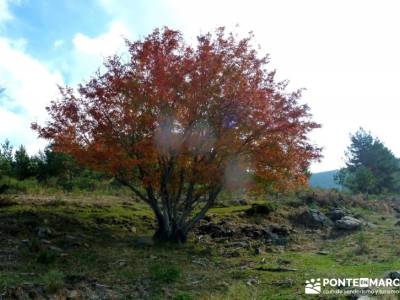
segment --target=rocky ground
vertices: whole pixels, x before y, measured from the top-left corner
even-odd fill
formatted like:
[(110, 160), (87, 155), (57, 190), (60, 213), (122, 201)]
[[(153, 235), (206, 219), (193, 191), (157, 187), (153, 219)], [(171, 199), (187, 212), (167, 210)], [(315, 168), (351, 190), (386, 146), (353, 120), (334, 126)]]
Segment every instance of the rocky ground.
[[(9, 299), (304, 299), (304, 282), (311, 278), (363, 277), (400, 277), (400, 262), (399, 225), (400, 203), (395, 199), (368, 199), (348, 197), (333, 192), (323, 195), (308, 193), (294, 197), (282, 197), (275, 199), (237, 199), (213, 209), (194, 231), (186, 245), (155, 245), (150, 238), (154, 225), (151, 212), (141, 203), (111, 197), (93, 198), (7, 196), (0, 199), (0, 298)], [(316, 296), (323, 300), (327, 296)]]

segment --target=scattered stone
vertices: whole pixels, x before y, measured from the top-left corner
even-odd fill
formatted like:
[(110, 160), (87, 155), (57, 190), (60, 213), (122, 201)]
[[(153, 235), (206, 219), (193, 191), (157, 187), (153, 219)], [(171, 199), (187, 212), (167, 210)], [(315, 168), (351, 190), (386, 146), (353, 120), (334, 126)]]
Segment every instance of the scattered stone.
[(251, 278), (247, 280), (246, 284), (250, 286), (258, 284), (260, 282), (255, 278)]
[(400, 221), (397, 221), (395, 224), (395, 226), (400, 226)]
[(50, 250), (56, 252), (60, 252), (60, 253), (64, 251), (64, 250), (58, 247), (52, 245), (47, 248)]
[(82, 244), (81, 240), (77, 237), (72, 235), (65, 235), (64, 237), (63, 244), (66, 248), (77, 247), (81, 246)]
[(136, 233), (137, 231), (137, 230), (135, 226), (131, 226), (130, 229), (130, 230), (132, 233)]
[(229, 201), (229, 204), (233, 206), (244, 206), (249, 204), (247, 200), (242, 198), (240, 199), (233, 199)]
[(322, 251), (318, 251), (317, 254), (322, 255), (329, 255), (330, 253), (331, 252), (324, 250), (320, 250)]
[(393, 203), (392, 206), (393, 210), (397, 211), (396, 212), (400, 214), (400, 205), (396, 203)]
[(254, 251), (255, 253), (255, 255), (260, 255), (264, 253), (264, 249), (261, 247), (256, 247)]
[(234, 241), (236, 242), (232, 242), (226, 245), (229, 247), (245, 248), (248, 247), (248, 243), (247, 243), (243, 241)]
[(273, 224), (270, 226), (270, 230), (271, 232), (280, 236), (289, 236), (290, 232), (290, 229), (285, 226), (277, 225), (278, 224)]
[(229, 288), (230, 286), (227, 282), (223, 281), (219, 283), (219, 286), (223, 288)]
[(223, 253), (224, 256), (227, 257), (240, 257), (241, 255), (239, 251), (237, 250), (233, 251)]
[(40, 239), (44, 239), (52, 235), (52, 232), (50, 228), (41, 226), (37, 226), (35, 230), (38, 238)]
[(119, 260), (115, 262), (115, 264), (121, 267), (123, 267), (127, 265), (127, 261), (125, 260)]
[(278, 258), (277, 263), (280, 264), (287, 265), (291, 263), (291, 261), (290, 260)]
[(79, 295), (79, 294), (77, 290), (71, 290), (73, 291), (68, 291), (68, 293), (67, 298), (70, 299), (77, 299)]
[(356, 299), (359, 300), (372, 300), (374, 299), (370, 297), (365, 295), (361, 295), (363, 296), (360, 296)]
[(150, 247), (154, 245), (154, 241), (150, 238), (144, 237), (140, 237), (136, 239), (134, 243), (135, 243), (136, 246), (143, 247)]
[(294, 283), (293, 279), (284, 279), (286, 280), (275, 281), (272, 283), (276, 286), (285, 287), (291, 287), (295, 284)]
[(335, 222), (335, 228), (341, 230), (348, 230), (350, 231), (360, 229), (363, 223), (359, 220), (355, 218), (348, 216), (346, 216), (341, 219), (336, 221)]
[(316, 209), (307, 209), (298, 215), (294, 217), (295, 222), (309, 228), (315, 228), (328, 227), (333, 225), (332, 221), (324, 214), (318, 210)]
[(199, 233), (204, 234), (208, 234), (212, 237), (214, 238), (219, 237), (231, 237), (235, 234), (234, 226), (231, 224), (222, 221), (218, 224), (217, 224), (210, 222), (207, 223), (199, 226), (198, 229)]

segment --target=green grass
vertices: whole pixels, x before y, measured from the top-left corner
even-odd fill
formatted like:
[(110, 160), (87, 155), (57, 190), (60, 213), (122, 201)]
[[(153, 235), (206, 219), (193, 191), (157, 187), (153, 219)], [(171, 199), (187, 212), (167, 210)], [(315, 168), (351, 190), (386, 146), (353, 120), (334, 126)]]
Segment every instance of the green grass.
[[(397, 221), (393, 212), (373, 211), (358, 207), (349, 209), (378, 225), (352, 234), (330, 239), (321, 238), (322, 233), (305, 231), (298, 229), (288, 246), (267, 246), (262, 254), (256, 255), (253, 249), (240, 249), (239, 257), (229, 257), (222, 255), (226, 249), (226, 242), (207, 239), (199, 241), (191, 235), (186, 245), (172, 245), (138, 246), (134, 241), (140, 237), (150, 238), (154, 228), (152, 212), (144, 205), (127, 199), (108, 196), (74, 197), (63, 196), (45, 198), (24, 196), (18, 199), (19, 204), (2, 208), (0, 214), (4, 231), (14, 222), (18, 233), (6, 236), (18, 244), (23, 240), (30, 240), (25, 246), (18, 246), (11, 267), (2, 267), (0, 262), (0, 288), (4, 290), (28, 284), (41, 287), (51, 294), (74, 285), (76, 278), (88, 286), (93, 286), (93, 282), (112, 288), (121, 297), (144, 290), (143, 294), (135, 294), (138, 298), (159, 299), (303, 299), (304, 281), (311, 278), (356, 277), (380, 277), (390, 270), (400, 269), (400, 245), (394, 242), (400, 238), (400, 233), (392, 225)], [(252, 206), (248, 205), (213, 208), (209, 213), (214, 222), (225, 218), (232, 222), (257, 222), (261, 224), (288, 222), (287, 216), (298, 209), (276, 203), (277, 209), (270, 216), (259, 219), (243, 216), (244, 211)], [(54, 233), (46, 243), (37, 238), (33, 230), (37, 225), (50, 227)], [(278, 268), (279, 266), (297, 270), (292, 272), (273, 272), (258, 270), (258, 268)], [(53, 246), (61, 248), (62, 253), (49, 249), (48, 241)], [(319, 250), (329, 250), (328, 256), (318, 254)]]

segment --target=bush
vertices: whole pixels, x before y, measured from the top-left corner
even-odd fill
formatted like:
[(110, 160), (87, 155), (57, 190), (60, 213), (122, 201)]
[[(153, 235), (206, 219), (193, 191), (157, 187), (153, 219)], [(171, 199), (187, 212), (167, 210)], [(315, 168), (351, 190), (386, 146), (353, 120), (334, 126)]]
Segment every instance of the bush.
[(153, 279), (166, 283), (172, 283), (177, 281), (181, 276), (181, 271), (178, 266), (166, 264), (156, 264), (158, 265), (153, 265), (150, 270), (151, 275)]
[(54, 252), (46, 251), (48, 250), (44, 250), (40, 251), (37, 257), (37, 262), (45, 265), (49, 265), (53, 263), (56, 259), (56, 255)]
[(266, 216), (275, 211), (277, 207), (270, 203), (265, 203), (267, 204), (252, 204), (251, 208), (247, 209), (246, 212), (247, 216), (262, 215)]
[(42, 276), (42, 280), (45, 285), (48, 292), (55, 292), (62, 288), (64, 283), (64, 275), (61, 271), (55, 270), (50, 270), (49, 272)]
[(360, 232), (356, 238), (356, 242), (357, 246), (355, 252), (355, 253), (360, 255), (369, 253), (368, 240), (364, 232)]
[(337, 206), (339, 205), (343, 202), (344, 198), (342, 193), (340, 193), (336, 190), (305, 190), (298, 193), (297, 197), (301, 200), (307, 205), (317, 205), (321, 207), (328, 207)]

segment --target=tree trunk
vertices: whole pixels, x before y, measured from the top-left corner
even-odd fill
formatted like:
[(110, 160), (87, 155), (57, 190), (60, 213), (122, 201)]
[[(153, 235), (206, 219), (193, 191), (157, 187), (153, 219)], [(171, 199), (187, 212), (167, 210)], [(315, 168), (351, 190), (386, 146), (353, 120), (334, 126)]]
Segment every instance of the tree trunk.
[(159, 223), (161, 222), (158, 221), (158, 228), (155, 233), (153, 237), (153, 239), (157, 242), (168, 242), (182, 244), (180, 243), (185, 243), (187, 240), (187, 234), (185, 230), (176, 226), (172, 225), (173, 226), (166, 226), (164, 222)]

